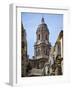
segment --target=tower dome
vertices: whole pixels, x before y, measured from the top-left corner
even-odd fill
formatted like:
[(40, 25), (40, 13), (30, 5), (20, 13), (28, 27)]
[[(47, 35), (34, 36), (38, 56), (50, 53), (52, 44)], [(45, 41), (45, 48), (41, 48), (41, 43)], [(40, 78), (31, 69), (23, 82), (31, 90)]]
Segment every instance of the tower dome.
[(37, 38), (37, 43), (49, 43), (49, 30), (46, 23), (45, 22), (43, 17), (42, 16), (41, 23), (42, 24), (39, 24), (36, 32)]
[(41, 21), (41, 25), (40, 23), (37, 29), (37, 32), (40, 31), (46, 30), (48, 33), (49, 35), (49, 30), (46, 23), (45, 22), (44, 18), (42, 17)]

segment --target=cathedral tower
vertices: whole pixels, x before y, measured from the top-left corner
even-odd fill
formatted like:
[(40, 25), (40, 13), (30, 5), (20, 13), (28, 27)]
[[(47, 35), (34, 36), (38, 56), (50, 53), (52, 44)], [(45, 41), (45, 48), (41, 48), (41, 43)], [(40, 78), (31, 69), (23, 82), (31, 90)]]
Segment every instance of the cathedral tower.
[(37, 59), (42, 59), (40, 58), (48, 59), (49, 58), (49, 54), (51, 46), (50, 42), (49, 41), (49, 33), (50, 35), (49, 30), (46, 23), (45, 22), (43, 17), (42, 16), (41, 23), (38, 27), (36, 33), (36, 38), (37, 36), (36, 42), (34, 46), (34, 50), (36, 50), (34, 52), (36, 60)]

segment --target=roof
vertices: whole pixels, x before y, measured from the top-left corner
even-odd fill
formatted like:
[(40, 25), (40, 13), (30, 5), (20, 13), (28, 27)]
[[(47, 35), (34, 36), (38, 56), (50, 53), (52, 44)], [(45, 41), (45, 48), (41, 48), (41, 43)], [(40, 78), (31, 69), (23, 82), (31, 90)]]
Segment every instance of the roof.
[(41, 31), (44, 30), (49, 33), (49, 30), (46, 23), (45, 22), (43, 17), (42, 16), (41, 23), (40, 25), (39, 23), (36, 33)]

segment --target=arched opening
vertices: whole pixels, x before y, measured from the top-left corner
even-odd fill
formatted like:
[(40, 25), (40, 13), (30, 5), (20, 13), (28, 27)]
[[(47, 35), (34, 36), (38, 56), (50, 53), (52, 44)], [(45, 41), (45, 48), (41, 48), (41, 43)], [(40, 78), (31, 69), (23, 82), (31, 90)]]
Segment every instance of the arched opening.
[(48, 40), (48, 35), (46, 33), (46, 40)]
[(40, 33), (38, 36), (38, 40), (40, 40)]

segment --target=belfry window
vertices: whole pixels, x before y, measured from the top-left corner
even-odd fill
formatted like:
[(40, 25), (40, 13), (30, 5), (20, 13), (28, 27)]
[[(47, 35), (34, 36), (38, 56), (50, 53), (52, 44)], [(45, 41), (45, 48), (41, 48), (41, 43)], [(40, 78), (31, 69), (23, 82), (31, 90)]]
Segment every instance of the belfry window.
[(46, 53), (45, 53), (47, 56), (48, 52), (46, 48)]
[(46, 40), (48, 40), (48, 36), (46, 34)]
[(40, 33), (38, 36), (38, 40), (40, 40)]

